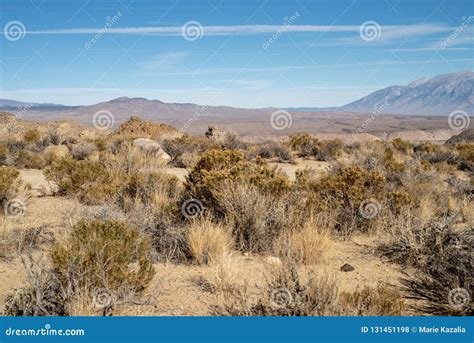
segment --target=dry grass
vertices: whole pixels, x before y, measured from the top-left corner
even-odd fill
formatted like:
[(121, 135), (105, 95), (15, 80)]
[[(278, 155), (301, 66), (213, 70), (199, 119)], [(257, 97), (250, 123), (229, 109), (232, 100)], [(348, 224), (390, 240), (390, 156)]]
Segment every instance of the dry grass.
[(51, 232), (47, 231), (44, 227), (38, 227), (22, 228), (13, 226), (9, 221), (2, 219), (0, 225), (0, 262), (2, 259), (9, 260), (15, 258), (21, 254), (39, 248), (39, 246), (51, 243), (54, 239)]
[(274, 249), (277, 255), (286, 260), (292, 261), (296, 263), (302, 263), (306, 265), (321, 264), (326, 260), (330, 251), (332, 243), (330, 235), (330, 228), (327, 223), (323, 223), (312, 217), (310, 217), (302, 229), (295, 229), (283, 232), (276, 240), (274, 244)]
[(187, 240), (190, 252), (193, 258), (197, 263), (202, 265), (217, 261), (230, 252), (233, 248), (234, 242), (230, 231), (225, 227), (212, 221), (210, 218), (206, 217), (205, 218), (196, 220), (192, 222), (188, 229)]
[(206, 286), (211, 292), (221, 293), (228, 292), (232, 292), (238, 288), (237, 271), (236, 272), (235, 259), (236, 257), (231, 253), (224, 253), (219, 259), (212, 261), (206, 274), (205, 280)]
[(335, 275), (325, 271), (317, 273), (298, 270), (297, 265), (287, 264), (277, 265), (273, 264), (268, 270), (267, 282), (262, 292), (254, 302), (246, 287), (235, 288), (227, 293), (226, 301), (221, 305), (212, 307), (213, 314), (219, 315), (242, 316), (324, 316), (347, 315), (401, 315), (404, 303), (399, 292), (391, 290), (384, 286), (373, 287), (366, 287), (361, 291), (357, 290), (353, 293), (341, 293)]

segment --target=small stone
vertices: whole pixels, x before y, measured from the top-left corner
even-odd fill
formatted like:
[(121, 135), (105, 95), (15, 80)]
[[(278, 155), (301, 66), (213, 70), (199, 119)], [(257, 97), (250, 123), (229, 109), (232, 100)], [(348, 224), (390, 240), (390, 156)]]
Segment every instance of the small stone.
[(353, 271), (356, 269), (353, 266), (347, 263), (345, 263), (345, 264), (341, 266), (340, 270), (344, 272), (348, 272)]

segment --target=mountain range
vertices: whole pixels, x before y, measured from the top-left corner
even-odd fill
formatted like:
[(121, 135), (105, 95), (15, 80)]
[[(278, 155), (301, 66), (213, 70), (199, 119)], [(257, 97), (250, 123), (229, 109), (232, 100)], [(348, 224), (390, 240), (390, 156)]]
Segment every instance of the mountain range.
[[(374, 92), (358, 100), (339, 107), (325, 108), (287, 108), (295, 117), (302, 116), (307, 117), (313, 115), (316, 119), (324, 116), (331, 117), (331, 113), (348, 115), (352, 113), (367, 114), (421, 115), (426, 116), (446, 115), (455, 110), (462, 110), (470, 114), (474, 111), (474, 72), (469, 71), (439, 75), (432, 78), (423, 78), (402, 86), (391, 86)], [(21, 116), (25, 119), (40, 121), (61, 120), (74, 120), (90, 125), (93, 114), (99, 111), (109, 111), (114, 114), (115, 124), (119, 124), (132, 116), (138, 116), (144, 119), (182, 125), (180, 124), (203, 116), (210, 121), (215, 120), (227, 120), (233, 122), (265, 118), (278, 108), (247, 109), (222, 106), (199, 105), (188, 103), (167, 103), (157, 100), (150, 100), (143, 98), (120, 97), (109, 101), (87, 106), (69, 106), (47, 103), (30, 103), (12, 100), (0, 99), (0, 110), (8, 111)]]
[(292, 110), (296, 110), (308, 112), (325, 111), (350, 112), (361, 113), (374, 113), (424, 115), (446, 115), (455, 110), (462, 110), (468, 113), (472, 113), (474, 109), (474, 72), (470, 71), (438, 75), (432, 78), (422, 78), (414, 81), (406, 85), (398, 86), (390, 86), (374, 92), (358, 100), (339, 107), (325, 108), (292, 108)]

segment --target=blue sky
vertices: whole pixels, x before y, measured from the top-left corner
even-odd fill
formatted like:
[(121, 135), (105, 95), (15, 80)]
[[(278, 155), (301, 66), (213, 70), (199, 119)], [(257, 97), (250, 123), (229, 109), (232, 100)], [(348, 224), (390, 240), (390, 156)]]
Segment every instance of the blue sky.
[(0, 0), (0, 27), (4, 28), (0, 40), (0, 98), (37, 102), (48, 102), (68, 104), (90, 104), (122, 96), (143, 97), (170, 102), (185, 102), (243, 107), (321, 107), (342, 105), (384, 87), (396, 84), (405, 84), (422, 77), (465, 70), (473, 70), (474, 2), (467, 0), (322, 0), (271, 1), (247, 0), (160, 1), (142, 0), (69, 1), (47, 0)]

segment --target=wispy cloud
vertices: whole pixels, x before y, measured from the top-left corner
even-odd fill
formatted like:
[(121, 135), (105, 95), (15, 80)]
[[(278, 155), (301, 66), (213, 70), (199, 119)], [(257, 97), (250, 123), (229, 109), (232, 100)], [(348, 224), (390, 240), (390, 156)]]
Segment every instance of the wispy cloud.
[[(282, 27), (278, 25), (231, 25), (229, 26), (203, 26), (203, 31), (204, 35), (218, 36), (219, 35), (243, 35), (266, 34), (274, 33)], [(439, 24), (414, 24), (412, 25), (389, 25), (385, 26), (381, 25), (382, 33), (381, 37), (385, 36), (385, 39), (391, 39), (409, 34), (412, 35), (424, 35), (448, 31), (452, 28)], [(141, 35), (145, 34), (154, 35), (182, 35), (182, 26), (149, 26), (147, 27), (129, 27), (117, 28), (119, 27), (108, 28), (107, 34), (124, 34)], [(359, 32), (360, 25), (290, 25), (285, 28), (285, 32), (307, 32), (311, 33), (318, 32), (322, 33), (353, 32)], [(67, 29), (33, 30), (27, 31), (28, 34), (44, 35), (65, 34), (96, 34), (100, 28), (69, 28)]]
[(139, 66), (148, 71), (160, 71), (169, 69), (176, 66), (183, 61), (183, 60), (188, 54), (187, 52), (177, 51), (175, 52), (168, 52), (156, 55), (152, 59), (148, 61), (138, 63)]

